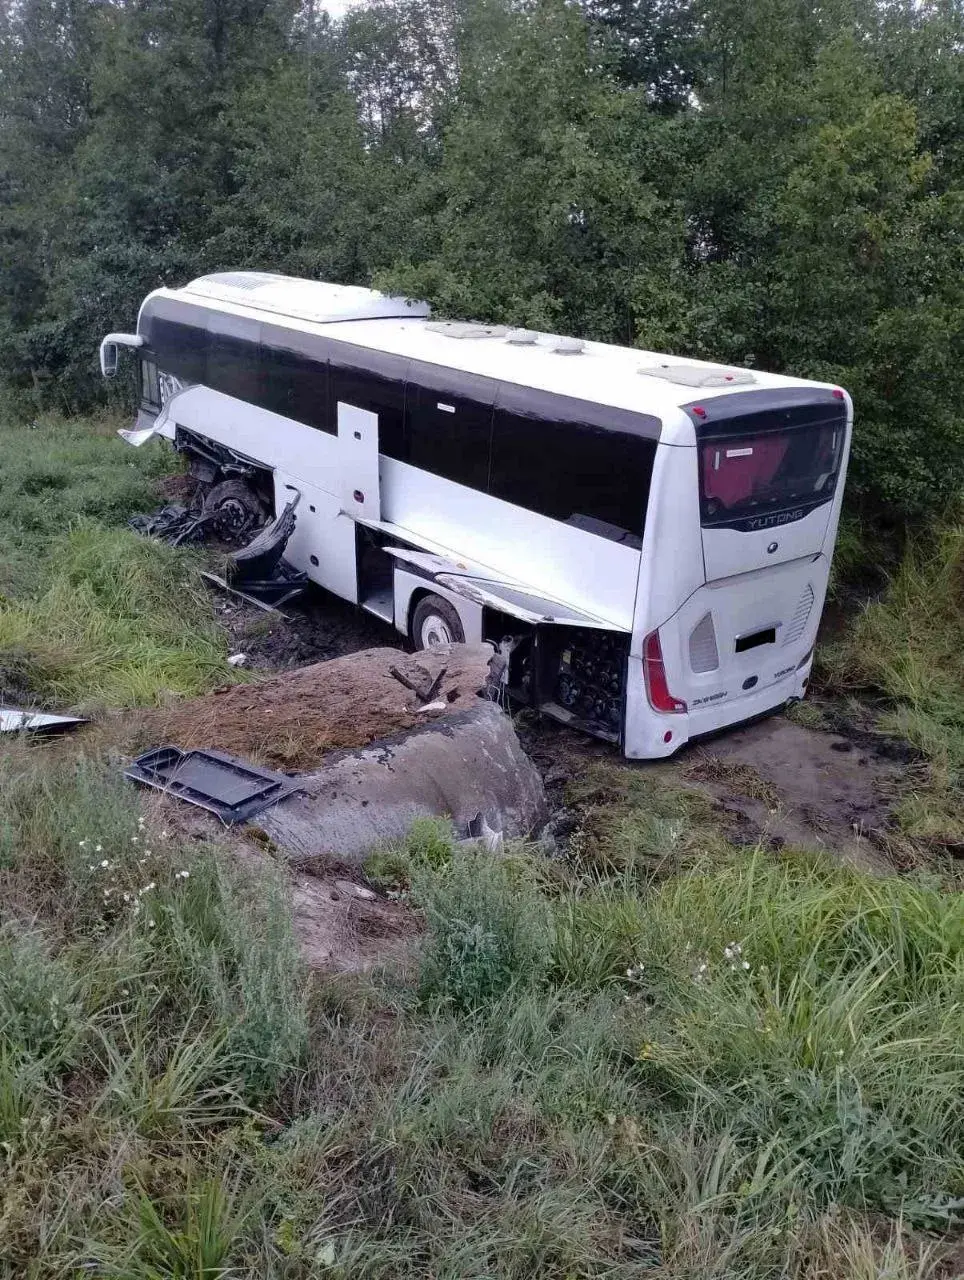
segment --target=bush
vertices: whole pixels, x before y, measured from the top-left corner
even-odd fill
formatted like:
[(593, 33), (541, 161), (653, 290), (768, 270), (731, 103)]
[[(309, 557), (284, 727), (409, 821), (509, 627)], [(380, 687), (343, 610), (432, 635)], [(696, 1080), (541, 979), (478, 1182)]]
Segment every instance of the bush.
[(444, 876), (425, 871), (414, 879), (414, 896), (425, 912), (429, 935), (422, 971), (422, 994), (428, 1000), (440, 1000), (465, 1013), (482, 1007), (514, 988), (525, 988), (537, 983), (547, 967), (549, 954), (546, 910), (543, 900), (527, 885), (512, 882), (506, 866), (498, 860), (468, 851), (454, 859)]

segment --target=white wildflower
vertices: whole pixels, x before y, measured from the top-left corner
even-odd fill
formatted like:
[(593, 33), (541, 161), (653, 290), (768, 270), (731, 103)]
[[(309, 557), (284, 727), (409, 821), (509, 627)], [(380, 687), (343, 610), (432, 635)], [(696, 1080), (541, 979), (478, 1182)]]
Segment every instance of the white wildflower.
[(95, 847), (95, 852), (102, 852), (102, 845), (98, 843)]
[(100, 864), (100, 867), (104, 869), (109, 869), (109, 862), (107, 859), (103, 859)]

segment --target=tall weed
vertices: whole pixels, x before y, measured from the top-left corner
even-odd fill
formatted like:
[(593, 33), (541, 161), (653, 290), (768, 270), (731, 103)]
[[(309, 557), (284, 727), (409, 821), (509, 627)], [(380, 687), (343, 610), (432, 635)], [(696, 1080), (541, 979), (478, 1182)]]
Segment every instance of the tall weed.
[(932, 758), (959, 774), (964, 765), (964, 521), (951, 520), (934, 537), (912, 541), (881, 598), (866, 605), (850, 624), (843, 638), (819, 651), (823, 674), (834, 686), (846, 690), (877, 690), (891, 699), (891, 708), (884, 720), (885, 727), (906, 737)]
[(482, 1008), (512, 988), (526, 988), (539, 981), (549, 959), (546, 904), (526, 882), (514, 881), (508, 866), (499, 860), (471, 852), (456, 856), (442, 874), (424, 871), (414, 877), (414, 897), (425, 913), (429, 938), (422, 967), (422, 991), (425, 998), (440, 1000), (464, 1012)]

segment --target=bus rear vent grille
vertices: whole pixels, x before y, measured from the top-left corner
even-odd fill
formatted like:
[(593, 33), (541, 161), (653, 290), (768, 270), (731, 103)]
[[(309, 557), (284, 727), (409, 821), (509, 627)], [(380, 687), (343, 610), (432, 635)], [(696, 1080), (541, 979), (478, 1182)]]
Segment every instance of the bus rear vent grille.
[(712, 615), (708, 611), (697, 624), (691, 633), (689, 640), (690, 665), (694, 673), (704, 673), (716, 670), (719, 666), (719, 655)]
[(787, 626), (783, 641), (784, 646), (793, 644), (799, 640), (807, 625), (815, 598), (813, 588), (808, 584), (801, 596), (794, 613)]

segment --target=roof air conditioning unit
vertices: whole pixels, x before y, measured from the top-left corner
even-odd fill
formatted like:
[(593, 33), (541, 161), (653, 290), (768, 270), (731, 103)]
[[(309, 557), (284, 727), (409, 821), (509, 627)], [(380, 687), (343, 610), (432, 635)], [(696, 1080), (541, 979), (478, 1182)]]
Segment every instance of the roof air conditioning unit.
[(582, 353), (586, 344), (578, 339), (563, 337), (553, 339), (550, 345), (550, 350), (557, 354), (564, 355), (573, 355)]

